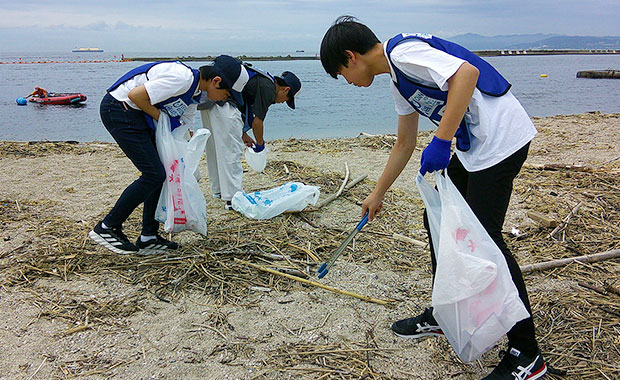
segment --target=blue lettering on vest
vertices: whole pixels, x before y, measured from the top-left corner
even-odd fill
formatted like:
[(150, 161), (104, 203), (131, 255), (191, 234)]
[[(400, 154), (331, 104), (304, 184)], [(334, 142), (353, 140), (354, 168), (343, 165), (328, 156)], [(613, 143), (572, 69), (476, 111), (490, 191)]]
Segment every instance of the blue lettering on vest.
[[(415, 39), (425, 42), (437, 49), (464, 60), (476, 67), (480, 73), (476, 86), (484, 94), (499, 97), (508, 92), (511, 86), (491, 65), (470, 51), (459, 45), (425, 33), (417, 33), (415, 34), (399, 34), (388, 41), (386, 50), (389, 62), (396, 75), (395, 86), (399, 92), (414, 108), (417, 112), (438, 124), (442, 117), (446, 107), (447, 97), (447, 91), (443, 91), (436, 87), (426, 86), (416, 82), (416, 80), (405, 74), (394, 65), (391, 59), (391, 54), (394, 48), (401, 43)], [(471, 148), (471, 137), (464, 117), (455, 135), (457, 142), (457, 150), (466, 151)]]
[[(154, 105), (157, 108), (164, 111), (169, 115), (171, 119), (176, 119), (176, 126), (172, 126), (173, 131), (179, 124), (179, 119), (191, 104), (199, 102), (200, 94), (194, 96), (199, 84), (200, 75), (199, 71), (190, 67), (179, 61), (160, 61), (139, 66), (129, 71), (120, 78), (111, 86), (107, 89), (108, 93), (114, 90), (123, 83), (141, 74), (146, 74), (148, 80), (148, 71), (154, 66), (161, 63), (176, 63), (181, 64), (190, 69), (193, 75), (193, 80), (192, 84), (187, 92), (179, 96), (172, 97)], [(152, 117), (144, 113), (147, 124), (155, 131), (155, 124)]]

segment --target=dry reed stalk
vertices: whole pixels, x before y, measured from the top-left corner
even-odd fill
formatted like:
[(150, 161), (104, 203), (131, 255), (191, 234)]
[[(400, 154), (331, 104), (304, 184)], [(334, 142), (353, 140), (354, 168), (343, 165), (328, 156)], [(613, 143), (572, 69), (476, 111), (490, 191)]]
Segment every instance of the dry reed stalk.
[(235, 261), (245, 265), (253, 267), (257, 269), (291, 279), (309, 285), (317, 287), (337, 293), (349, 296), (363, 300), (369, 302), (376, 303), (382, 305), (388, 305), (392, 304), (395, 300), (383, 300), (377, 299), (367, 296), (360, 295), (355, 293), (335, 288), (313, 281), (294, 276), (284, 273), (259, 265), (235, 258)]

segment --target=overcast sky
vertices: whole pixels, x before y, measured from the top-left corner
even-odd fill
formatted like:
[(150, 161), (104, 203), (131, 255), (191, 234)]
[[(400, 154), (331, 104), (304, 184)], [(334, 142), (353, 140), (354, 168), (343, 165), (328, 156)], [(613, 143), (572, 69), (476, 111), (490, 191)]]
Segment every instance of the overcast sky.
[(425, 32), (444, 37), (467, 33), (475, 33), (487, 36), (506, 34), (531, 34), (536, 33), (601, 36), (620, 35), (620, 0), (468, 0), (391, 0), (373, 1), (351, 0), (336, 1), (320, 0), (222, 0), (218, 1), (154, 0), (49, 0), (26, 1), (0, 0), (0, 52), (65, 52), (77, 47), (99, 47), (109, 52), (182, 52), (186, 53), (259, 52), (285, 52), (303, 49), (307, 52), (317, 52), (325, 31), (338, 16), (344, 14), (354, 15), (370, 27), (382, 41), (400, 32)]

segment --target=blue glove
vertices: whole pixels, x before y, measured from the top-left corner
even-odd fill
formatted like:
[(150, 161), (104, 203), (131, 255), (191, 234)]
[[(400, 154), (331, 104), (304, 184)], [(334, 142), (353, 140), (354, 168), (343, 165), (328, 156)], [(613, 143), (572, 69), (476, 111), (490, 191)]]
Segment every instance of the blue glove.
[(432, 140), (422, 153), (420, 173), (424, 175), (428, 172), (432, 172), (444, 169), (448, 166), (450, 159), (451, 151), (450, 153), (451, 144), (451, 140), (438, 139), (435, 135)]
[(258, 153), (264, 150), (265, 146), (265, 145), (264, 141), (262, 145), (255, 144), (252, 149), (253, 149), (255, 153)]

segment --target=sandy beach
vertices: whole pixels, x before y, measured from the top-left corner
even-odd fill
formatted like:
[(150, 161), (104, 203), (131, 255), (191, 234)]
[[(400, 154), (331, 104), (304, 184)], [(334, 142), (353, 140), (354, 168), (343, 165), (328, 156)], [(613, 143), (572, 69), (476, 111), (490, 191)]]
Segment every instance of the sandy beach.
[[(382, 214), (363, 230), (324, 279), (315, 278), (317, 266), (328, 257), (360, 219), (360, 203), (373, 188), (387, 160), (395, 136), (379, 136), (305, 141), (296, 139), (269, 142), (269, 162), (263, 174), (252, 172), (245, 163), (244, 189), (250, 191), (271, 188), (291, 180), (321, 187), (321, 200), (337, 192), (345, 178), (345, 162), (350, 180), (368, 176), (326, 206), (262, 221), (250, 220), (235, 212), (225, 210), (222, 202), (211, 197), (205, 161), (201, 161), (201, 186), (207, 199), (208, 237), (186, 231), (172, 236), (184, 246), (180, 251), (160, 256), (120, 256), (92, 243), (86, 235), (138, 173), (115, 143), (0, 142), (0, 162), (4, 179), (0, 184), (0, 303), (0, 379), (93, 378), (144, 379), (477, 379), (487, 374), (498, 361), (499, 347), (492, 349), (476, 362), (462, 363), (444, 338), (431, 337), (412, 342), (395, 337), (389, 329), (393, 321), (418, 314), (431, 300), (430, 260), (426, 237), (422, 222), (422, 203), (414, 183), (421, 152), (433, 135), (423, 132), (408, 167), (387, 194)], [(520, 265), (620, 250), (620, 114), (593, 113), (533, 118), (539, 133), (532, 143), (528, 160), (517, 179), (503, 232)], [(525, 273), (542, 353), (554, 369), (567, 372), (567, 376), (549, 375), (551, 379), (620, 379), (620, 258), (592, 263), (577, 262), (554, 269)], [(260, 270), (248, 263), (288, 273), (386, 303), (368, 302)], [(132, 241), (138, 235), (141, 212), (136, 211), (125, 225), (125, 231)], [(558, 228), (527, 216), (533, 211), (556, 224)]]

